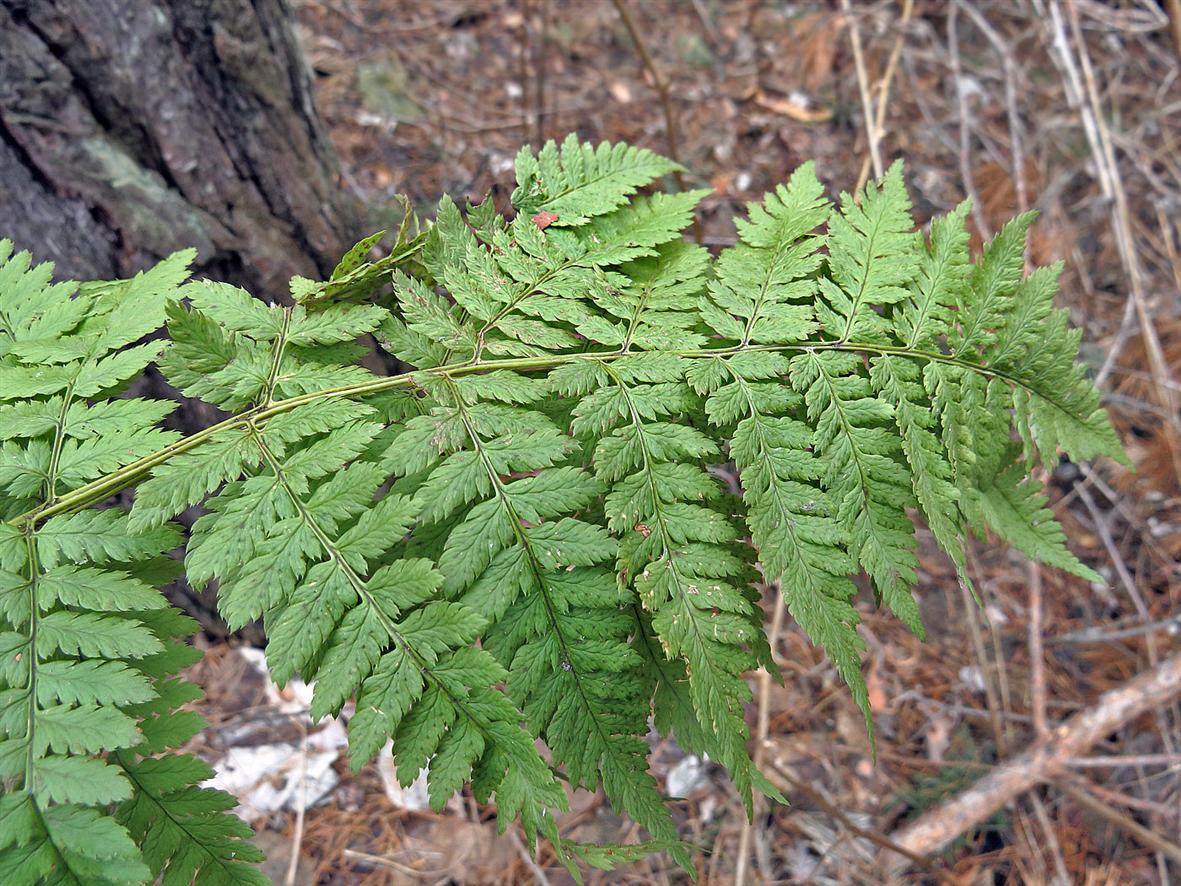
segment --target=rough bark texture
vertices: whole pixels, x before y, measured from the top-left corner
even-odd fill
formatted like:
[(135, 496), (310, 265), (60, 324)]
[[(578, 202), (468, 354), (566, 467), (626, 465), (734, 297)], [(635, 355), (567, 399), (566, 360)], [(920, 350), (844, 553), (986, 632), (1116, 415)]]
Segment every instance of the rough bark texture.
[(126, 276), (184, 245), (199, 248), (201, 273), (238, 282), (272, 298), (283, 293), (292, 273), (314, 276), (329, 271), (357, 232), (354, 202), (340, 186), (334, 153), (312, 105), (309, 73), (297, 44), (287, 0), (0, 0), (0, 234), (58, 265), (58, 276), (80, 278)]

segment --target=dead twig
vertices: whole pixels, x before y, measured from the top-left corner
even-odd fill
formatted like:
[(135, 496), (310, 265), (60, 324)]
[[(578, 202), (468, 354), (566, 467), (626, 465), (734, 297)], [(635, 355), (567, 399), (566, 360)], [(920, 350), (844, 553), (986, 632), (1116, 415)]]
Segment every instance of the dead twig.
[(1106, 630), (1102, 627), (1094, 627), (1049, 638), (1049, 642), (1055, 644), (1089, 644), (1108, 643), (1137, 637), (1160, 630), (1173, 631), (1181, 625), (1181, 614), (1148, 624), (1141, 624), (1114, 630)]
[(533, 858), (525, 844), (515, 830), (509, 830), (510, 841), (517, 853), (531, 873), (539, 886), (550, 886), (550, 882), (544, 871)]
[(1048, 738), (1034, 744), (1030, 749), (996, 768), (969, 788), (892, 834), (889, 839), (905, 852), (882, 858), (884, 867), (898, 871), (915, 855), (926, 855), (938, 851), (1040, 782), (1054, 779), (1068, 768), (1070, 759), (1078, 756), (1122, 725), (1142, 714), (1172, 702), (1181, 692), (1181, 655), (1176, 655), (1125, 684), (1102, 695), (1094, 706), (1077, 714), (1051, 732)]
[(537, 13), (539, 32), (535, 48), (536, 53), (535, 62), (535, 114), (536, 144), (539, 149), (544, 144), (545, 128), (545, 94), (548, 39), (548, 0), (539, 0), (538, 4)]
[(1082, 790), (1067, 782), (1060, 782), (1055, 786), (1074, 801), (1092, 813), (1108, 821), (1125, 832), (1138, 842), (1147, 847), (1166, 856), (1174, 862), (1181, 864), (1181, 847), (1136, 822), (1128, 816), (1089, 795), (1086, 791)]
[(1049, 732), (1047, 716), (1047, 693), (1043, 641), (1043, 588), (1040, 566), (1030, 560), (1027, 564), (1027, 574), (1029, 582), (1029, 612), (1028, 639), (1031, 671), (1030, 682), (1031, 706), (1035, 735), (1040, 739), (1045, 738)]
[[(1001, 755), (1006, 754), (1006, 744), (1002, 713), (1004, 709), (995, 681), (999, 675), (994, 673), (994, 666), (988, 659), (978, 615), (978, 606), (967, 584), (961, 581), (960, 586), (965, 615), (985, 690), (986, 701), (997, 751)], [(969, 552), (968, 566), (975, 573), (974, 560)]]
[(300, 784), (299, 804), (297, 808), (292, 841), (291, 853), (284, 881), (285, 886), (294, 886), (297, 875), (304, 834), (305, 820), (305, 811), (307, 803), (307, 758), (308, 754), (307, 729), (301, 726), (302, 735), (301, 748), (301, 762), (299, 774)]
[[(669, 159), (680, 165), (679, 136), (676, 115), (673, 107), (670, 84), (656, 64), (627, 6), (626, 0), (613, 0), (613, 4), (633, 43), (642, 65), (649, 77), (658, 95), (664, 115)], [(678, 170), (673, 175), (679, 191), (687, 190), (682, 171)], [(696, 241), (700, 244), (704, 235), (699, 220), (694, 217), (694, 232)]]
[(1077, 768), (1094, 768), (1142, 766), (1181, 766), (1181, 754), (1171, 753), (1165, 754), (1148, 754), (1094, 757), (1087, 757), (1068, 760), (1068, 765)]
[[(886, 68), (878, 84), (878, 98), (873, 131), (870, 138), (874, 145), (879, 145), (885, 134), (885, 117), (889, 102), (893, 77), (901, 57), (907, 26), (911, 19), (913, 11), (913, 0), (903, 0), (902, 10), (897, 27), (898, 31), (891, 49)], [(863, 161), (855, 191), (860, 191), (867, 181), (872, 156), (868, 154)]]
[(883, 175), (884, 169), (876, 136), (877, 129), (875, 123), (872, 99), (870, 94), (859, 29), (851, 8), (850, 0), (841, 0), (842, 13), (849, 32), (864, 118), (868, 147), (875, 178), (879, 178)]
[(932, 869), (930, 860), (892, 839), (881, 834), (859, 827), (817, 790), (794, 777), (776, 762), (772, 761), (770, 765), (772, 780), (782, 780), (790, 789), (800, 793), (834, 819), (851, 834), (866, 840), (886, 851), (899, 854), (911, 862), (932, 874), (942, 881), (946, 879), (945, 875)]
[(1166, 0), (1165, 4), (1167, 8), (1170, 21), (1171, 31), (1175, 49), (1180, 59), (1181, 57), (1181, 0)]
[[(1002, 61), (1010, 138), (1010, 150), (1017, 208), (1022, 213), (1028, 210), (1029, 202), (1025, 174), (1025, 160), (1016, 78), (1018, 66), (1012, 49), (997, 30), (993, 27), (975, 5), (956, 0), (957, 4), (985, 36), (1000, 56)], [(1030, 244), (1026, 245), (1026, 263), (1028, 272)]]
[[(1104, 196), (1111, 201), (1112, 226), (1121, 260), (1131, 290), (1126, 316), (1134, 312), (1138, 322), (1159, 402), (1167, 414), (1164, 427), (1176, 475), (1181, 481), (1181, 434), (1178, 430), (1178, 404), (1171, 388), (1172, 377), (1147, 304), (1140, 258), (1132, 232), (1131, 215), (1111, 136), (1108, 131), (1098, 89), (1075, 3), (1067, 0), (1073, 48), (1067, 36), (1065, 17), (1059, 0), (1050, 0), (1047, 23), (1054, 59), (1061, 71), (1069, 103), (1078, 110), (1091, 150)], [(1124, 344), (1122, 337), (1116, 343)]]
[[(772, 679), (771, 674), (765, 669), (759, 673), (759, 693), (756, 732), (753, 760), (756, 769), (761, 769), (768, 741), (770, 713), (770, 687)], [(740, 835), (735, 878), (735, 886), (745, 886), (753, 827), (751, 818), (743, 817)], [(786, 604), (782, 593), (777, 586), (774, 590), (775, 598), (773, 619), (768, 641), (772, 656), (775, 657), (775, 652), (786, 614)], [(760, 795), (755, 801), (755, 819), (760, 815), (763, 800)]]
[(1056, 877), (1055, 886), (1068, 886), (1070, 880), (1061, 848), (1045, 806), (1035, 791), (1028, 796), (1036, 818), (1045, 838), (1048, 850), (1054, 863)]
[(988, 240), (991, 236), (991, 231), (984, 214), (983, 206), (976, 188), (971, 163), (971, 133), (970, 128), (971, 112), (968, 104), (960, 58), (958, 35), (958, 15), (960, 7), (958, 3), (953, 3), (950, 7), (947, 22), (948, 38), (948, 48), (958, 107), (959, 125), (959, 158), (960, 172), (966, 195), (971, 201), (972, 218), (982, 238)]

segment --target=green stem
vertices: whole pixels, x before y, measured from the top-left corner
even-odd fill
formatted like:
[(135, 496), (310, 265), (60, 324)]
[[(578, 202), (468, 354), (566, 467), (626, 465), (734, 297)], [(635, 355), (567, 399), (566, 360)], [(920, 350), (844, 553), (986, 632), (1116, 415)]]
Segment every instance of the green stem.
[[(311, 402), (338, 397), (361, 397), (399, 389), (415, 387), (422, 377), (453, 378), (502, 370), (526, 372), (547, 370), (578, 361), (610, 362), (628, 356), (617, 352), (586, 352), (582, 353), (539, 356), (447, 365), (311, 392), (254, 407), (224, 421), (199, 431), (66, 494), (7, 521), (12, 525), (23, 529), (58, 515), (86, 508), (134, 485), (152, 470), (178, 455), (194, 449), (219, 434), (257, 424)], [(795, 353), (812, 353), (831, 350), (867, 354), (895, 355), (950, 365), (1007, 381), (1053, 402), (1053, 398), (1006, 373), (949, 355), (867, 343), (817, 342), (775, 345), (754, 345), (672, 351), (667, 353), (689, 359), (733, 356), (740, 353), (757, 351)]]
[(45, 498), (47, 503), (52, 503), (56, 498), (56, 489), (60, 464), (60, 460), (66, 437), (65, 429), (69, 410), (72, 403), (75, 382), (71, 382), (64, 393), (62, 405), (56, 425), (49, 464), (47, 472)]
[(34, 789), (35, 739), (35, 731), (37, 707), (37, 672), (38, 656), (37, 652), (38, 600), (38, 587), (40, 572), (40, 566), (37, 554), (35, 536), (30, 532), (25, 535), (29, 574), (30, 618), (28, 637), (29, 670), (28, 689), (28, 705), (27, 726), (25, 738), (26, 758), (25, 764), (24, 790), (31, 795)]
[(265, 406), (274, 403), (274, 395), (288, 339), (292, 310), (288, 308), (283, 308), (283, 321), (281, 329), (274, 345), (272, 361), (265, 388), (265, 395), (261, 401)]

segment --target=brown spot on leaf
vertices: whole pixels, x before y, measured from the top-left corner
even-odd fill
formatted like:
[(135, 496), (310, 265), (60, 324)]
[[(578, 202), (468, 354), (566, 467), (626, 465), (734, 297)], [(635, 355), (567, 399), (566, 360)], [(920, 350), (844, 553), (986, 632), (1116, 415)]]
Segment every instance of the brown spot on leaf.
[(539, 230), (544, 230), (559, 219), (558, 215), (547, 211), (541, 211), (532, 217), (532, 220)]

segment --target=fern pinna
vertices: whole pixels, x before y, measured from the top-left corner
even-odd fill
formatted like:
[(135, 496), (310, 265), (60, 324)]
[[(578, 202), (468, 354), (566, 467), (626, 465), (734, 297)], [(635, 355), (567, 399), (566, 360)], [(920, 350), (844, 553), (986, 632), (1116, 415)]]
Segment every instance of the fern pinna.
[[(486, 201), (465, 211), (446, 198), (424, 233), (404, 229), (386, 259), (365, 260), (376, 238), (361, 242), (324, 283), (295, 279), (291, 306), (268, 305), (227, 284), (184, 281), (191, 254), (181, 253), (131, 281), (52, 285), (49, 267), (0, 251), (0, 778), (0, 880), (6, 883), (254, 882), (262, 879), (229, 797), (201, 786), (209, 767), (178, 749), (203, 725), (185, 706), (199, 691), (175, 675), (198, 656), (184, 640), (195, 628), (156, 591), (182, 569), (168, 553), (185, 546), (183, 573), (194, 587), (216, 581), (222, 614), (233, 629), (262, 619), (274, 678), (314, 680), (313, 718), (339, 714), (351, 699), (349, 762), (361, 768), (391, 740), (399, 779), (409, 784), (424, 767), (435, 806), (468, 784), (479, 802), (495, 800), (499, 821), (549, 839), (567, 865), (609, 865), (655, 848), (689, 860), (647, 761), (649, 725), (725, 765), (749, 810), (754, 790), (778, 796), (749, 760), (744, 712), (750, 670), (772, 665), (755, 583), (777, 581), (793, 618), (828, 653), (869, 721), (853, 578), (865, 572), (877, 598), (920, 634), (914, 513), (920, 515), (963, 575), (965, 537), (990, 532), (1035, 558), (1095, 581), (1098, 577), (1069, 553), (1032, 468), (1058, 459), (1123, 455), (1078, 357), (1079, 335), (1052, 304), (1060, 266), (1023, 273), (1028, 214), (1013, 221), (970, 262), (963, 205), (916, 233), (900, 166), (833, 208), (809, 163), (739, 220), (739, 242), (716, 257), (682, 237), (704, 192), (636, 194), (676, 167), (648, 150), (570, 140), (519, 154), (511, 220)], [(649, 834), (642, 846), (583, 846), (560, 838), (554, 817), (569, 797), (563, 783), (605, 794)], [(185, 439), (159, 426), (175, 403), (122, 396), (128, 384), (151, 362), (175, 388), (230, 415)], [(709, 469), (730, 460), (743, 488), (736, 499)], [(413, 369), (377, 376), (374, 343)], [(194, 504), (204, 507), (186, 541), (169, 520)], [(112, 496), (135, 487), (130, 509)]]

